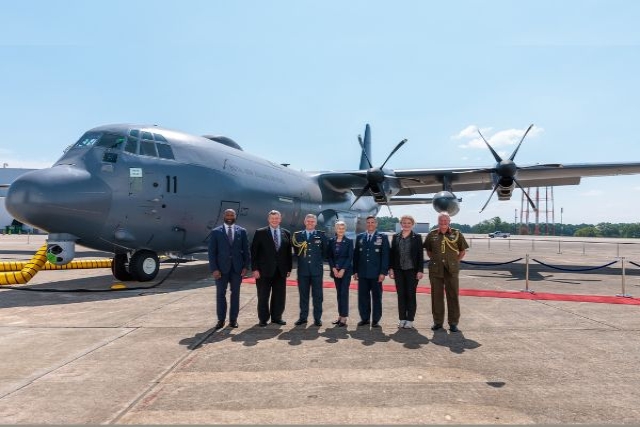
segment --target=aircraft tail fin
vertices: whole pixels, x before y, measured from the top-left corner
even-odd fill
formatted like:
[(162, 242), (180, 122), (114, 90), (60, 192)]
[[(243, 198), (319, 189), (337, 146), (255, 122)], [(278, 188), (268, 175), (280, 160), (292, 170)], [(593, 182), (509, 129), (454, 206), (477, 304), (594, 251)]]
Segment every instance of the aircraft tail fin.
[(358, 137), (362, 150), (359, 168), (361, 170), (365, 170), (373, 167), (371, 163), (371, 133), (369, 124), (366, 124), (364, 138), (364, 142), (360, 137)]

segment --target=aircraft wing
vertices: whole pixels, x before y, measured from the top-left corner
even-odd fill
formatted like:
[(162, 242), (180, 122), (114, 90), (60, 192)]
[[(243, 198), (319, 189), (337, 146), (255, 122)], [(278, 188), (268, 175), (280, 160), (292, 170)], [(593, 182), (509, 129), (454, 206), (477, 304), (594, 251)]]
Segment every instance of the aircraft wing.
[[(394, 171), (395, 177), (398, 179), (401, 189), (396, 196), (411, 196), (409, 195), (435, 193), (443, 190), (443, 182), (448, 181), (450, 190), (454, 192), (459, 192), (483, 190), (492, 190), (493, 186), (492, 168), (440, 168), (436, 169), (400, 169)], [(601, 164), (537, 165), (519, 167), (516, 177), (523, 187), (574, 185), (579, 184), (582, 177), (591, 177), (640, 174), (640, 163), (599, 163)]]

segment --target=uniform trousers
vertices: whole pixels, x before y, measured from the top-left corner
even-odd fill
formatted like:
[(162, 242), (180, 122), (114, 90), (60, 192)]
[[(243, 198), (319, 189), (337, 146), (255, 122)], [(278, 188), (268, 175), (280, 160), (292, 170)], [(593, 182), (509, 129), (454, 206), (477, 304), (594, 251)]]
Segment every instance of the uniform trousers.
[(394, 270), (398, 304), (399, 320), (403, 320), (414, 321), (417, 303), (416, 302), (416, 291), (418, 282), (415, 269), (408, 269), (406, 270)]
[(313, 276), (307, 275), (298, 275), (298, 286), (300, 298), (299, 304), (300, 308), (300, 314), (299, 319), (304, 320), (308, 319), (309, 309), (309, 304), (310, 290), (312, 295), (313, 305), (313, 313), (314, 321), (318, 322), (321, 321), (322, 314), (323, 292), (322, 275), (317, 275)]
[(446, 300), (448, 319), (449, 325), (457, 325), (460, 317), (460, 310), (458, 292), (459, 294), (459, 282), (458, 273), (452, 273), (444, 268), (444, 277), (437, 277), (430, 275), (429, 278), (431, 285), (431, 298), (432, 312), (434, 323), (443, 325), (445, 312), (444, 299), (446, 292)]
[(377, 277), (372, 279), (366, 278), (362, 278), (358, 275), (358, 307), (361, 320), (366, 321), (371, 320), (374, 324), (380, 321), (382, 314), (382, 283), (378, 281)]
[(339, 317), (349, 317), (349, 291), (351, 280), (352, 274), (346, 274), (341, 278), (334, 278), (334, 283), (336, 288), (337, 302), (338, 311)]
[(229, 273), (220, 275), (222, 276), (215, 281), (216, 285), (216, 304), (217, 316), (219, 321), (224, 321), (226, 317), (227, 307), (226, 293), (228, 285), (230, 285), (230, 303), (229, 320), (233, 322), (237, 321), (239, 310), (239, 305), (240, 291), (242, 278), (240, 274), (233, 271), (233, 268)]
[(258, 318), (261, 323), (266, 323), (270, 317), (272, 321), (282, 320), (282, 316), (285, 308), (286, 298), (286, 274), (284, 275), (277, 269), (275, 275), (271, 277), (262, 277), (256, 280), (257, 294), (257, 300)]

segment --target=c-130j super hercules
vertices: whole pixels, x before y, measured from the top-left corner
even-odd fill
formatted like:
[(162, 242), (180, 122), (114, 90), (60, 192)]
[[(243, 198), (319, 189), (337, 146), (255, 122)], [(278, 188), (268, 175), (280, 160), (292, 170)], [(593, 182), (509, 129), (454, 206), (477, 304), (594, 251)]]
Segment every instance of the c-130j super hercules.
[[(431, 203), (436, 211), (455, 215), (459, 210), (459, 200), (453, 191), (493, 190), (488, 202), (496, 191), (500, 200), (509, 200), (515, 187), (577, 185), (583, 176), (599, 176), (640, 173), (640, 163), (553, 164), (518, 167), (513, 160), (530, 126), (509, 158), (503, 160), (485, 140), (497, 163), (491, 167), (478, 168), (394, 169), (385, 168), (387, 161), (407, 140), (400, 141), (379, 168), (372, 165), (370, 127), (366, 126), (364, 140), (359, 137), (362, 150), (359, 169), (343, 171), (301, 172), (247, 153), (230, 138), (192, 135), (151, 125), (116, 124), (97, 127), (86, 132), (52, 167), (26, 173), (12, 183), (6, 197), (6, 209), (18, 220), (48, 232), (48, 251), (55, 254), (54, 264), (66, 264), (75, 257), (75, 243), (94, 249), (114, 253), (112, 271), (118, 280), (152, 281), (159, 271), (158, 253), (178, 257), (206, 250), (209, 231), (221, 223), (224, 209), (233, 208), (251, 237), (257, 228), (265, 225), (267, 213), (274, 208), (283, 214), (283, 226), (293, 229), (303, 228), (304, 213), (316, 213), (320, 227), (330, 232), (337, 218), (346, 222), (349, 231), (362, 231), (367, 215), (376, 215), (382, 205)], [(428, 198), (408, 197), (420, 194), (434, 194)]]

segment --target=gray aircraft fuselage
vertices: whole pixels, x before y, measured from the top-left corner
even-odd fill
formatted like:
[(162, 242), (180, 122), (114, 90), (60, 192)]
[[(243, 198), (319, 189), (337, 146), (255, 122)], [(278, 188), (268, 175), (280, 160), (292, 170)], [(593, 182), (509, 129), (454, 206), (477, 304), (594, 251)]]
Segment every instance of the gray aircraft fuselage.
[(211, 229), (221, 224), (224, 210), (232, 207), (238, 214), (237, 223), (246, 228), (251, 236), (257, 228), (267, 225), (267, 213), (274, 208), (282, 213), (282, 226), (293, 230), (303, 228), (304, 214), (313, 213), (319, 216), (319, 227), (331, 232), (336, 218), (345, 221), (350, 233), (362, 230), (366, 216), (376, 214), (380, 207), (370, 196), (363, 197), (351, 208), (355, 197), (352, 191), (338, 190), (321, 185), (314, 174), (300, 172), (252, 155), (241, 150), (210, 139), (153, 126), (125, 125), (109, 125), (91, 129), (50, 168), (28, 172), (11, 185), (6, 202), (8, 211), (17, 219), (51, 233), (75, 236), (77, 243), (87, 247), (117, 253), (125, 253), (145, 249), (158, 253), (187, 254), (205, 250), (207, 237)]

